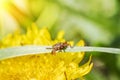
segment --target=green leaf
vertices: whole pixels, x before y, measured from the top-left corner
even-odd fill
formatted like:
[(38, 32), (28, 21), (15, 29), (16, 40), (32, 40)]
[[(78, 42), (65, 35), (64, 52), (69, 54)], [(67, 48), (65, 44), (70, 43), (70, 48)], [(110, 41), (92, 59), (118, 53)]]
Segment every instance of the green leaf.
[[(46, 48), (51, 48), (51, 46), (36, 46), (28, 45), (28, 46), (14, 47), (3, 49), (0, 50), (0, 60), (14, 57), (26, 55), (35, 54), (49, 53), (53, 50), (49, 49)], [(112, 48), (97, 47), (86, 47), (88, 46), (84, 47), (79, 47), (78, 46), (71, 48), (69, 47), (64, 51), (69, 52), (84, 52), (82, 51), (86, 52), (95, 51), (101, 52), (105, 52), (115, 54), (120, 54), (120, 49)]]

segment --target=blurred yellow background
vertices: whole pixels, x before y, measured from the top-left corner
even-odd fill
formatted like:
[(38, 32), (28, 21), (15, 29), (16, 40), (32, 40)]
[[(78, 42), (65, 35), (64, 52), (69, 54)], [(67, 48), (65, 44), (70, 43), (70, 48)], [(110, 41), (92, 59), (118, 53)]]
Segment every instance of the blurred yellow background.
[[(21, 29), (24, 33), (29, 26), (34, 22), (39, 28), (46, 27), (48, 28), (51, 34), (53, 39), (55, 38), (57, 32), (61, 30), (65, 30), (65, 38), (68, 40), (73, 40), (76, 42), (81, 39), (85, 40), (87, 46), (100, 46), (111, 47), (120, 48), (120, 0), (0, 0), (0, 39), (4, 38), (8, 33), (12, 33), (17, 30)], [(94, 53), (93, 55), (94, 59), (93, 61), (95, 65), (92, 72), (86, 77), (86, 80), (118, 80), (120, 79), (119, 75), (120, 71), (120, 55), (116, 55), (103, 53)]]

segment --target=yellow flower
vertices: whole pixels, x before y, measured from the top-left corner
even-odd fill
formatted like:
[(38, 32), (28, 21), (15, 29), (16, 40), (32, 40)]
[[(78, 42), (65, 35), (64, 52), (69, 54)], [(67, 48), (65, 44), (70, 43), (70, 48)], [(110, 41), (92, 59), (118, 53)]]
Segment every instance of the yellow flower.
[[(42, 54), (30, 55), (18, 57), (13, 58), (0, 61), (0, 79), (3, 80), (73, 80), (77, 78), (84, 79), (83, 77), (91, 71), (93, 64), (92, 62), (91, 64), (91, 56), (89, 60), (89, 61), (81, 66), (79, 66), (79, 64), (82, 60), (84, 57), (84, 52), (72, 53), (68, 53), (60, 52), (62, 53), (58, 53), (55, 55), (50, 54), (52, 53)], [(39, 30), (35, 25), (34, 23), (31, 28), (27, 29), (27, 33), (25, 34), (20, 33), (20, 31), (18, 31), (13, 34), (11, 34), (4, 38), (1, 42), (1, 48), (4, 48), (14, 46), (20, 46), (32, 44), (35, 45), (52, 45), (58, 42), (62, 42), (66, 40), (63, 39), (64, 32), (63, 31), (59, 32), (57, 38), (54, 40), (52, 40), (50, 34), (47, 29), (48, 28), (44, 28)], [(84, 41), (82, 40), (80, 40), (77, 45), (78, 46), (84, 46)], [(72, 41), (68, 42), (73, 45), (73, 43)]]

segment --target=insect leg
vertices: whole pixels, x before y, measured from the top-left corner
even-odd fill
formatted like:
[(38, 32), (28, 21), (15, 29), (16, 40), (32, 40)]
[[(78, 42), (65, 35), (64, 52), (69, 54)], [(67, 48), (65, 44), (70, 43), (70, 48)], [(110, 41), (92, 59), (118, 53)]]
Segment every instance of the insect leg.
[(65, 49), (62, 50), (65, 52)]
[(62, 50), (59, 50), (59, 52), (62, 52)]
[(56, 50), (54, 48), (51, 53), (53, 55), (57, 54), (56, 53)]

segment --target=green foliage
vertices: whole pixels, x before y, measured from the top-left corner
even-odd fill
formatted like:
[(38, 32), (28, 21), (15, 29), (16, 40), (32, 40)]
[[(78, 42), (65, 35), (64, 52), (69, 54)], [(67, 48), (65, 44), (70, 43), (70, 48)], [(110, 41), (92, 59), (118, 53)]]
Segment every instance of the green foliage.
[[(27, 26), (28, 28), (32, 22), (35, 22), (40, 28), (43, 27), (48, 27), (53, 39), (55, 38), (56, 34), (59, 30), (64, 30), (65, 32), (65, 38), (68, 40), (73, 40), (77, 42), (80, 39), (84, 39), (86, 43), (86, 45), (96, 46), (100, 46), (115, 47), (120, 48), (120, 17), (119, 13), (120, 11), (119, 6), (120, 1), (118, 0), (21, 0), (19, 1), (23, 3), (22, 4), (18, 2), (15, 0), (15, 2), (10, 2), (16, 4), (14, 8), (12, 7), (14, 6), (9, 4), (10, 10), (9, 10), (5, 8), (5, 11), (1, 10), (1, 7), (0, 10), (0, 39), (4, 37), (7, 34), (13, 32), (17, 29), (21, 29), (26, 30)], [(86, 80), (117, 80), (119, 79), (120, 67), (120, 55), (112, 55), (104, 53), (103, 54), (99, 53), (94, 53), (100, 55), (94, 55), (94, 57), (98, 58), (98, 61), (101, 61), (106, 65), (101, 68), (105, 68), (105, 71), (109, 71), (108, 72), (106, 77), (105, 72), (100, 71), (100, 69), (98, 68), (92, 71), (86, 78)], [(10, 11), (12, 10), (13, 12)]]

